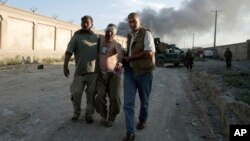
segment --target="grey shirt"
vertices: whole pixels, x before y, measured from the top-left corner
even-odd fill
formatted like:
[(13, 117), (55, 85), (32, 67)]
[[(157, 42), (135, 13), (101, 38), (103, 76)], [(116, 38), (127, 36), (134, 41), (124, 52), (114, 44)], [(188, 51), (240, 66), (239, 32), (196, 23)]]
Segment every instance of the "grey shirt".
[(99, 36), (93, 33), (94, 32), (89, 33), (79, 32), (75, 34), (74, 34), (69, 43), (66, 51), (70, 53), (74, 54), (75, 58), (75, 62), (76, 66), (75, 75), (82, 75), (88, 73), (97, 72), (98, 70), (98, 46)]

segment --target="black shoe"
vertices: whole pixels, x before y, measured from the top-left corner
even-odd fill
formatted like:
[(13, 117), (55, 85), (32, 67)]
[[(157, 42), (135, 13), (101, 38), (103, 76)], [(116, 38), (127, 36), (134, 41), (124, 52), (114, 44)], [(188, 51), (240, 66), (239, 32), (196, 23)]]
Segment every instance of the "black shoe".
[(135, 134), (128, 134), (124, 137), (123, 137), (122, 141), (133, 141), (135, 138)]
[(100, 122), (103, 126), (107, 126), (106, 125), (107, 120), (104, 118), (102, 118)]
[(81, 114), (74, 114), (72, 118), (70, 119), (73, 121), (79, 120), (78, 119), (80, 115)]
[(145, 122), (138, 122), (136, 126), (136, 129), (141, 130), (143, 130), (145, 128), (146, 124)]
[(89, 124), (93, 123), (94, 121), (92, 117), (93, 116), (89, 116), (85, 117), (86, 122)]
[(114, 123), (114, 121), (109, 120), (106, 122), (106, 126), (109, 127), (113, 127)]

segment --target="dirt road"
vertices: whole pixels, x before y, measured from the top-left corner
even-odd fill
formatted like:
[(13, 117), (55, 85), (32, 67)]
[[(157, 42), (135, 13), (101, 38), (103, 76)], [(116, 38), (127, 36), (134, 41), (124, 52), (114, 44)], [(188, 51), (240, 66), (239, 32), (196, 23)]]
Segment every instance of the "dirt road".
[[(70, 120), (73, 111), (70, 99), (69, 86), (71, 82), (74, 69), (73, 65), (70, 66), (71, 73), (70, 78), (65, 78), (62, 73), (62, 65), (45, 65), (43, 70), (36, 70), (37, 65), (24, 65), (0, 69), (0, 141), (7, 141), (17, 140), (22, 141), (55, 141), (119, 141), (125, 135), (125, 123), (123, 110), (121, 106), (121, 112), (117, 118), (115, 125), (111, 128), (103, 127), (100, 123), (101, 117), (95, 113), (94, 118), (94, 123), (90, 125), (85, 122), (82, 117), (77, 123)], [(188, 97), (192, 92), (187, 78), (188, 74), (184, 67), (174, 68), (157, 68), (154, 72), (154, 77), (152, 93), (150, 97), (150, 103), (148, 124), (146, 129), (142, 131), (136, 131), (136, 141), (196, 141), (209, 140), (209, 136), (206, 128), (197, 113), (199, 113)], [(85, 110), (85, 98), (83, 95), (82, 109)], [(138, 98), (137, 96), (136, 115), (138, 115)], [(123, 92), (121, 92), (121, 97), (123, 102)]]

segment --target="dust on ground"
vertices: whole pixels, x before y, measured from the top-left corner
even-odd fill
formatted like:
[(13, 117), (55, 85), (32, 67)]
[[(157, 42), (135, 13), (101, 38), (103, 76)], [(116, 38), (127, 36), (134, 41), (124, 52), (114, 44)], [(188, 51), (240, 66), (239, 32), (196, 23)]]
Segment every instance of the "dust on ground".
[[(238, 116), (243, 114), (238, 110), (243, 108), (238, 104), (223, 92), (230, 91), (230, 87), (224, 85), (222, 77), (225, 72), (232, 71), (239, 71), (250, 68), (243, 62), (233, 63), (233, 70), (226, 70), (225, 65), (223, 61), (208, 60), (203, 62), (195, 62), (194, 67), (192, 72), (187, 71), (183, 66), (177, 67), (157, 68), (154, 72), (154, 78), (152, 92), (150, 99), (148, 126), (144, 131), (136, 131), (136, 141), (163, 141), (167, 140), (180, 141), (186, 140), (188, 141), (227, 140), (228, 135), (229, 123), (247, 123), (246, 118)], [(74, 65), (69, 65), (71, 74), (69, 78), (64, 78), (62, 70), (62, 64), (52, 65), (44, 65), (44, 69), (37, 70), (37, 64), (23, 64), (21, 65), (6, 66), (0, 68), (0, 140), (21, 140), (25, 141), (36, 140), (40, 141), (48, 140), (59, 141), (76, 140), (101, 141), (105, 140), (114, 141), (121, 140), (125, 133), (125, 122), (123, 110), (121, 106), (121, 112), (116, 119), (114, 127), (110, 128), (103, 127), (100, 123), (101, 118), (98, 114), (94, 114), (95, 122), (91, 125), (85, 123), (83, 114), (77, 123), (70, 120), (73, 112), (72, 105), (70, 99), (69, 86), (73, 79)], [(83, 93), (82, 108), (83, 113), (85, 109), (86, 101), (85, 95)], [(139, 100), (137, 96), (136, 103), (136, 118), (139, 112)], [(121, 94), (121, 101), (123, 101), (123, 91)], [(230, 109), (224, 108), (229, 106)], [(234, 107), (240, 107), (242, 108), (232, 108)], [(225, 99), (220, 99), (226, 97)]]
[[(85, 122), (83, 114), (78, 122), (73, 122), (70, 120), (73, 112), (72, 104), (70, 100), (69, 86), (73, 79), (74, 65), (69, 65), (71, 74), (69, 78), (64, 77), (62, 69), (62, 64), (58, 65), (49, 65), (45, 64), (43, 69), (37, 69), (37, 64), (25, 64), (3, 67), (0, 68), (0, 128), (0, 140), (6, 140), (10, 141), (14, 140), (29, 141), (35, 140), (38, 141), (62, 141), (73, 140), (78, 141), (82, 140), (95, 141), (104, 141), (102, 140), (114, 141), (121, 140), (126, 132), (124, 114), (121, 105), (121, 113), (117, 116), (114, 127), (109, 128), (103, 127), (100, 122), (101, 118), (96, 112), (94, 115), (94, 123), (90, 125)], [(198, 115), (200, 111), (193, 106), (192, 101), (188, 98), (192, 91), (189, 82), (187, 73), (183, 67), (178, 68), (157, 68), (154, 72), (154, 76), (152, 92), (150, 99), (149, 114), (149, 118), (145, 130), (141, 131), (136, 130), (136, 141), (163, 141), (168, 140), (181, 141), (185, 140), (196, 141), (203, 141), (215, 139), (210, 134), (209, 130)], [(137, 94), (135, 112), (137, 121), (139, 110), (139, 99)], [(85, 110), (86, 102), (85, 94), (83, 94), (82, 103), (82, 114)], [(121, 92), (121, 100), (123, 103), (123, 92)]]

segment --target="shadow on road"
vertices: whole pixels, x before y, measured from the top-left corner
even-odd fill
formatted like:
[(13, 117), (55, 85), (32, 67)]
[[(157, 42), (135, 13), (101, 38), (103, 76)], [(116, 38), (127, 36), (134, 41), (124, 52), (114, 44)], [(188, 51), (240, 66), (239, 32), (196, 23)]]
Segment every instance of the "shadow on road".
[(159, 68), (182, 68), (186, 66), (183, 65), (177, 65), (179, 66), (171, 65), (164, 65), (166, 66), (156, 67)]

